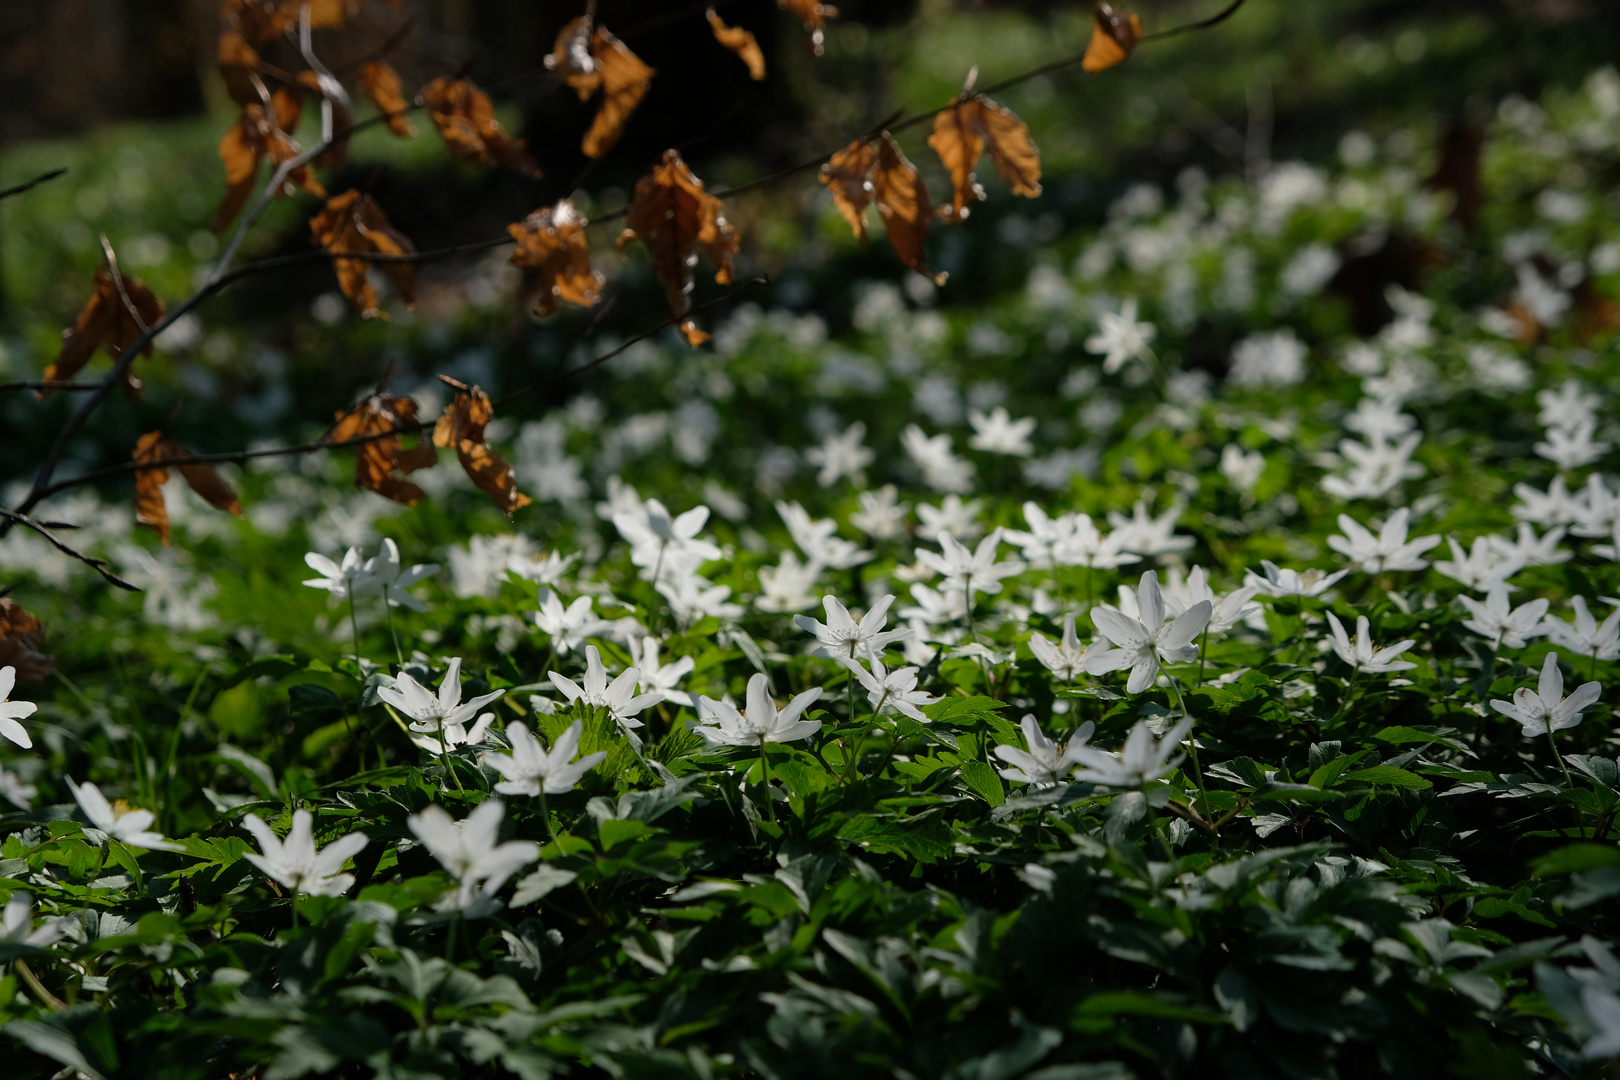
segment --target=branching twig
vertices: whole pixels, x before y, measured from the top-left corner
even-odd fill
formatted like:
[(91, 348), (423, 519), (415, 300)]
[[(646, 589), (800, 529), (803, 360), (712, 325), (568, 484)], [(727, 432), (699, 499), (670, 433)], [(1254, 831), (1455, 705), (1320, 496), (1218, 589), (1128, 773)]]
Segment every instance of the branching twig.
[[(108, 583), (125, 590), (135, 592), (143, 591), (136, 586), (118, 577), (109, 570), (105, 560), (85, 555), (66, 544), (54, 535), (47, 524), (36, 521), (22, 513), (0, 508), (0, 517), (32, 529), (41, 535), (61, 552), (88, 565), (97, 571)], [(49, 523), (58, 527), (59, 523)]]
[(36, 391), (44, 390), (81, 391), (95, 390), (99, 384), (91, 383), (81, 383), (57, 380), (32, 381), (24, 381), (5, 383), (0, 383), (0, 392), (29, 390)]

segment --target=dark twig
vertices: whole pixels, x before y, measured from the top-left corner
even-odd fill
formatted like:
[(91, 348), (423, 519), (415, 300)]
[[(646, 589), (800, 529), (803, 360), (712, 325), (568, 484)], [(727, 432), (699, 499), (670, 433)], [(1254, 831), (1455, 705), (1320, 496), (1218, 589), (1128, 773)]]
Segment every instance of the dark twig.
[(41, 535), (61, 552), (90, 566), (98, 572), (108, 583), (131, 592), (141, 592), (138, 587), (118, 577), (109, 570), (105, 560), (88, 556), (67, 545), (53, 534), (47, 524), (36, 521), (22, 513), (0, 508), (0, 517), (32, 529)]
[(36, 391), (45, 390), (60, 391), (85, 391), (98, 389), (96, 383), (83, 383), (55, 380), (45, 381), (0, 383), (0, 392), (29, 390)]
[(43, 173), (28, 181), (0, 190), (0, 200), (24, 193), (41, 184), (61, 176), (69, 170), (65, 166)]

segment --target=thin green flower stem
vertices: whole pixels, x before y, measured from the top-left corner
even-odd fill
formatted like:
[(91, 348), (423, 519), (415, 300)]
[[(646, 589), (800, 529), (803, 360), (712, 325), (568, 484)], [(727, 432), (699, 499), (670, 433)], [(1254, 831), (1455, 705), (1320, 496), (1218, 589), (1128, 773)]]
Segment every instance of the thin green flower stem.
[(1556, 761), (1562, 771), (1565, 778), (1567, 788), (1572, 791), (1575, 787), (1572, 776), (1557, 747), (1553, 730), (1549, 724), (1547, 732), (1547, 736)]
[(776, 824), (776, 817), (774, 809), (774, 799), (771, 792), (768, 758), (766, 750), (766, 740), (761, 736), (760, 743), (760, 760), (762, 772), (762, 779), (761, 786), (767, 805), (769, 819), (772, 824)]
[(1172, 848), (1164, 832), (1163, 828), (1148, 799), (1148, 789), (1145, 785), (1139, 790), (1144, 800), (1144, 811), (1147, 817), (1151, 828), (1157, 836), (1164, 851), (1168, 862), (1175, 862), (1175, 857)]
[(1205, 629), (1200, 636), (1198, 652), (1198, 663), (1197, 674), (1194, 689), (1201, 688), (1205, 670), (1207, 649), (1208, 625), (1206, 621)]
[(458, 915), (451, 919), (448, 925), (444, 960), (448, 963), (453, 961), (455, 941), (458, 927), (462, 917)]
[(1330, 722), (1330, 726), (1336, 724), (1348, 714), (1353, 701), (1352, 694), (1359, 679), (1361, 672), (1359, 665), (1353, 667), (1351, 677), (1346, 683), (1343, 700), (1340, 707)]
[[(1196, 742), (1196, 731), (1189, 732), (1187, 743), (1194, 768), (1194, 778), (1202, 803), (1201, 812), (1207, 820), (1212, 818), (1207, 791), (1203, 777)], [(1170, 685), (1176, 692), (1178, 705), (1184, 718), (1192, 719), (1186, 701), (1185, 693), (1176, 678), (1170, 677)]]
[(296, 904), (297, 894), (296, 890), (292, 890), (289, 896), (289, 908), (291, 916), (291, 926), (292, 930), (296, 931), (299, 925), (298, 914)]
[(403, 657), (392, 616), (392, 605), (385, 596), (384, 601), (385, 616), (396, 655), (396, 659), (399, 665), (403, 668)]
[(351, 591), (348, 597), (348, 604), (357, 675), (361, 682), (361, 691), (357, 698), (353, 719), (357, 724), (360, 719), (360, 711), (365, 696), (364, 687), (363, 670), (359, 648), (359, 635), (353, 595)]
[(547, 835), (551, 844), (558, 845), (557, 837), (549, 809), (546, 793), (542, 782), (539, 793), (539, 799), (541, 810), (541, 814), (546, 830)]
[[(855, 723), (855, 687), (857, 679), (853, 672), (847, 671), (848, 684), (847, 703), (847, 714), (851, 723)], [(849, 645), (849, 655), (851, 660), (855, 660), (855, 640), (850, 640)]]
[(1597, 659), (1597, 649), (1595, 646), (1591, 658), (1591, 662), (1589, 666), (1589, 681), (1595, 680), (1595, 674)]
[(437, 733), (440, 746), (440, 759), (460, 793), (465, 794), (465, 790), (463, 786), (448, 754), (448, 746), (444, 736), (444, 729), (442, 720)]

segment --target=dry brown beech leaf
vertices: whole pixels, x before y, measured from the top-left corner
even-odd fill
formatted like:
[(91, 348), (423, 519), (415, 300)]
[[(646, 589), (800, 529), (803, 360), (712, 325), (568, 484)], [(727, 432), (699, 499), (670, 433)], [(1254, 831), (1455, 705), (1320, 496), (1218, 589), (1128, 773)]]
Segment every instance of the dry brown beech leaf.
[[(297, 92), (281, 87), (271, 97), (272, 107), (268, 110), (257, 104), (246, 105), (237, 121), (221, 139), (218, 149), (226, 170), (227, 192), (216, 212), (211, 226), (216, 233), (222, 232), (239, 213), (255, 189), (261, 161), (268, 157), (274, 166), (296, 157), (301, 149), (291, 136), (299, 121), (301, 106)], [(323, 199), (327, 193), (306, 163), (293, 170), (288, 177), (288, 185), (296, 185)], [(278, 197), (288, 192), (284, 190), (275, 193)]]
[(712, 6), (706, 10), (706, 17), (718, 42), (734, 53), (745, 63), (753, 80), (762, 81), (766, 76), (766, 66), (763, 53), (754, 35), (745, 28), (727, 26)]
[(495, 118), (493, 106), (488, 96), (468, 80), (440, 77), (429, 83), (421, 92), (421, 98), (441, 136), (454, 155), (475, 164), (486, 164), (494, 161), (531, 177), (541, 177), (541, 171), (530, 156), (522, 139), (508, 137)]
[(597, 112), (582, 142), (582, 151), (587, 157), (598, 159), (604, 156), (618, 140), (633, 113), (647, 93), (656, 71), (644, 63), (605, 28), (597, 27), (592, 37), (591, 47), (594, 64), (600, 79), (601, 97)]
[(552, 206), (535, 212), (520, 222), (507, 227), (518, 246), (509, 259), (513, 265), (538, 272), (540, 290), (535, 311), (540, 316), (552, 315), (559, 300), (588, 308), (599, 302), (605, 279), (591, 267), (585, 233), (586, 220), (569, 199), (563, 198)]
[(939, 212), (944, 219), (959, 222), (968, 216), (967, 202), (986, 197), (973, 172), (983, 153), (988, 151), (1002, 179), (1015, 194), (1033, 198), (1041, 194), (1039, 152), (1029, 135), (1027, 125), (1006, 108), (979, 94), (954, 100), (936, 115), (934, 130), (928, 141), (947, 169), (953, 184), (953, 203)]
[(437, 421), (432, 439), (436, 446), (455, 449), (464, 470), (478, 488), (488, 494), (500, 509), (509, 515), (534, 500), (516, 490), (516, 475), (508, 463), (486, 442), (485, 427), (492, 417), (492, 406), (487, 394), (479, 386), (470, 386), (441, 374), (440, 380), (457, 390), (457, 395)]
[(422, 489), (402, 478), (418, 470), (436, 464), (438, 457), (432, 442), (424, 435), (412, 450), (405, 450), (400, 436), (383, 434), (415, 423), (418, 418), (418, 405), (414, 399), (378, 391), (347, 412), (340, 412), (327, 440), (340, 443), (368, 436), (379, 436), (357, 444), (356, 485), (405, 505), (414, 505), (424, 497)]
[(57, 658), (42, 651), (45, 627), (38, 619), (9, 597), (0, 597), (0, 667), (10, 666), (16, 669), (16, 678), (28, 682), (42, 682), (57, 665)]
[(362, 66), (360, 77), (360, 87), (380, 112), (387, 117), (387, 125), (390, 131), (401, 137), (411, 137), (416, 133), (404, 114), (410, 107), (403, 94), (399, 76), (390, 65), (382, 61), (371, 61)]
[[(376, 293), (367, 276), (370, 264), (363, 256), (370, 254), (397, 256), (413, 255), (416, 250), (410, 240), (391, 226), (380, 208), (370, 196), (351, 190), (330, 199), (310, 223), (313, 239), (331, 255), (341, 290), (354, 304), (363, 318), (387, 317), (378, 305)], [(409, 263), (381, 262), (380, 267), (410, 308), (414, 305), (414, 265)]]
[(820, 56), (824, 50), (824, 31), (826, 19), (838, 17), (838, 8), (812, 0), (777, 0), (778, 7), (800, 19), (810, 36), (810, 46), (815, 55)]
[[(735, 279), (734, 257), (739, 249), (738, 237), (723, 215), (723, 203), (705, 191), (703, 184), (690, 170), (675, 149), (669, 149), (660, 165), (637, 183), (618, 243), (621, 249), (638, 239), (647, 247), (654, 269), (665, 289), (672, 314), (683, 317), (690, 309), (696, 249), (702, 247), (717, 267), (716, 282), (730, 285)], [(695, 347), (709, 337), (686, 319), (678, 327), (684, 338)]]
[(562, 75), (566, 83), (576, 91), (580, 101), (585, 102), (601, 87), (601, 75), (591, 51), (592, 21), (587, 15), (572, 20), (560, 30), (555, 40), (553, 52), (544, 58), (545, 67)]
[[(119, 282), (103, 267), (97, 272), (91, 297), (79, 314), (73, 328), (64, 331), (62, 348), (56, 359), (44, 370), (43, 381), (71, 381), (86, 365), (99, 347), (115, 359), (147, 328), (162, 320), (166, 306), (138, 279), (126, 274), (121, 275), (123, 294), (119, 291)], [(123, 387), (133, 396), (139, 396), (142, 384), (134, 375), (132, 365), (124, 371)], [(154, 344), (149, 341), (140, 353), (150, 357)], [(42, 401), (53, 392), (48, 389), (37, 391), (37, 398)]]
[[(161, 430), (140, 435), (132, 459), (139, 464), (161, 461), (172, 462), (192, 490), (215, 508), (240, 516), (244, 512), (234, 491), (212, 464), (185, 460), (193, 456), (172, 437)], [(136, 471), (136, 524), (156, 530), (163, 544), (170, 545), (170, 524), (162, 488), (170, 478), (170, 466), (164, 466)]]
[(1141, 20), (1136, 14), (1118, 11), (1106, 2), (1099, 2), (1094, 11), (1095, 21), (1093, 33), (1082, 61), (1082, 70), (1095, 73), (1114, 66), (1128, 59), (1142, 36)]
[(926, 262), (925, 239), (933, 215), (925, 183), (888, 132), (883, 132), (879, 144), (873, 181), (875, 197), (889, 239), (902, 261), (909, 267), (940, 285), (944, 284), (947, 274), (930, 272)]
[(864, 245), (869, 240), (864, 213), (874, 198), (873, 171), (877, 161), (877, 154), (866, 140), (856, 140), (837, 152), (822, 166), (819, 173), (820, 182), (827, 185), (833, 197), (835, 207), (851, 226), (854, 236)]

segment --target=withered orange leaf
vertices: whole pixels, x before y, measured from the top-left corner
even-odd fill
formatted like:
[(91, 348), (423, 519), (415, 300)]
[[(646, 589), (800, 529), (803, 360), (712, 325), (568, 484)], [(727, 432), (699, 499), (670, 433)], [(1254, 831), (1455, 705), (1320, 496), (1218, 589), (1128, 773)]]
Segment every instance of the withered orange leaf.
[(822, 55), (824, 48), (824, 28), (826, 19), (837, 17), (839, 12), (836, 7), (811, 0), (777, 0), (778, 6), (801, 20), (810, 36), (810, 46), (816, 56)]
[(494, 161), (532, 177), (539, 177), (541, 172), (529, 154), (523, 139), (508, 137), (495, 118), (493, 106), (488, 96), (468, 80), (438, 77), (422, 90), (421, 97), (438, 131), (453, 154), (477, 165)]
[(967, 201), (986, 197), (973, 172), (983, 153), (988, 150), (1001, 178), (1015, 194), (1036, 198), (1041, 192), (1039, 153), (1029, 135), (1027, 126), (1011, 111), (981, 95), (955, 99), (936, 115), (934, 130), (928, 141), (946, 167), (953, 184), (953, 204), (939, 212), (946, 220), (961, 221), (968, 216)]
[(869, 241), (864, 213), (874, 198), (874, 186), (871, 178), (878, 157), (869, 143), (863, 140), (857, 140), (835, 153), (821, 168), (819, 175), (820, 182), (827, 185), (833, 197), (835, 207), (850, 225), (854, 235), (863, 245)]
[[(165, 546), (170, 545), (170, 524), (162, 489), (170, 478), (170, 471), (166, 466), (139, 470), (136, 474), (135, 518), (138, 525), (154, 529)], [(163, 431), (154, 431), (139, 436), (132, 458), (139, 465), (168, 458), (164, 445), (167, 437)]]
[(459, 391), (435, 424), (433, 441), (436, 446), (455, 449), (464, 470), (478, 488), (488, 494), (500, 509), (508, 515), (533, 502), (531, 498), (517, 491), (515, 474), (508, 463), (486, 442), (485, 427), (492, 418), (492, 406), (488, 396), (479, 386), (470, 386), (441, 374), (440, 380)]
[[(174, 462), (187, 486), (215, 508), (240, 516), (243, 512), (234, 490), (211, 464), (186, 460), (193, 456), (172, 437), (161, 430), (140, 435), (132, 459), (139, 464), (161, 461)], [(170, 544), (170, 524), (162, 488), (170, 478), (170, 466), (162, 466), (136, 471), (136, 523), (157, 531), (164, 546)]]
[[(684, 316), (690, 309), (695, 251), (700, 245), (717, 267), (716, 282), (729, 285), (735, 278), (733, 258), (739, 249), (738, 236), (724, 217), (722, 201), (707, 193), (675, 149), (667, 150), (661, 164), (637, 183), (626, 217), (626, 227), (617, 240), (621, 250), (638, 239), (646, 246), (674, 316)], [(699, 345), (708, 338), (688, 320), (683, 320), (678, 329), (690, 344)]]
[[(214, 232), (222, 232), (239, 213), (253, 193), (261, 161), (265, 158), (278, 165), (297, 156), (301, 149), (291, 137), (299, 122), (301, 104), (296, 91), (281, 87), (272, 96), (269, 110), (257, 104), (246, 105), (237, 121), (222, 138), (218, 150), (226, 170), (227, 192), (216, 212), (212, 225)], [(293, 169), (287, 180), (324, 199), (326, 193), (308, 164)], [(277, 197), (286, 193), (278, 190)]]
[(594, 160), (603, 157), (618, 140), (633, 113), (648, 91), (656, 71), (644, 63), (605, 28), (597, 27), (592, 38), (592, 58), (600, 78), (601, 98), (596, 115), (582, 142), (582, 153)]
[(712, 6), (706, 10), (706, 17), (718, 42), (738, 56), (748, 68), (751, 78), (757, 81), (764, 80), (766, 76), (766, 67), (763, 53), (754, 35), (745, 28), (727, 26)]
[(0, 667), (14, 667), (18, 679), (29, 682), (42, 682), (57, 665), (56, 657), (42, 652), (45, 629), (40, 620), (22, 608), (20, 604), (8, 597), (0, 597)]
[[(370, 196), (351, 190), (328, 200), (323, 209), (310, 222), (313, 237), (332, 257), (341, 290), (354, 304), (363, 318), (387, 317), (378, 305), (376, 293), (367, 276), (370, 263), (362, 256), (375, 253), (393, 256), (412, 255), (416, 250), (410, 240), (393, 228), (380, 208)], [(411, 263), (385, 262), (379, 265), (410, 308), (414, 305), (414, 267)]]
[(377, 392), (348, 412), (338, 414), (336, 423), (327, 438), (336, 444), (368, 436), (379, 436), (357, 444), (356, 485), (406, 505), (414, 505), (424, 497), (424, 491), (402, 477), (437, 463), (437, 454), (431, 441), (424, 435), (412, 450), (406, 452), (399, 434), (384, 434), (415, 423), (418, 417), (418, 405), (413, 398)]
[(590, 16), (581, 16), (572, 20), (560, 30), (555, 41), (553, 52), (544, 58), (546, 68), (561, 74), (567, 84), (576, 91), (581, 102), (588, 100), (601, 86), (601, 75), (591, 51), (592, 22)]
[(1095, 21), (1093, 33), (1082, 61), (1082, 69), (1088, 72), (1098, 72), (1119, 64), (1130, 56), (1142, 36), (1141, 20), (1136, 14), (1117, 11), (1107, 2), (1098, 2), (1094, 11)]
[(553, 313), (559, 300), (583, 307), (594, 306), (600, 299), (605, 278), (591, 267), (585, 233), (586, 220), (569, 199), (563, 198), (552, 206), (535, 212), (522, 221), (507, 227), (518, 246), (509, 259), (513, 265), (538, 272), (541, 290), (536, 305), (536, 314), (545, 316)]
[[(62, 349), (55, 361), (46, 368), (42, 377), (45, 382), (72, 380), (100, 347), (115, 359), (146, 329), (162, 320), (166, 306), (137, 278), (122, 273), (118, 281), (104, 268), (97, 272), (91, 297), (79, 314), (72, 329), (64, 331)], [(123, 384), (127, 392), (139, 397), (142, 384), (134, 375), (132, 366), (125, 371)], [(154, 345), (149, 341), (140, 354), (150, 357)], [(42, 401), (53, 392), (46, 388), (36, 394)], [(121, 280), (123, 293), (118, 289)]]
[(282, 29), (274, 5), (260, 0), (223, 0), (219, 14), (216, 47), (216, 59), (228, 91), (233, 100), (242, 105), (262, 103), (264, 85), (255, 77), (264, 67), (255, 46), (278, 37)]
[(395, 134), (402, 137), (412, 137), (416, 133), (404, 115), (410, 106), (403, 94), (399, 76), (390, 65), (382, 61), (369, 61), (361, 68), (360, 87), (372, 101), (380, 112), (387, 117), (387, 127)]
[(933, 274), (926, 264), (925, 239), (933, 215), (925, 183), (888, 132), (883, 132), (878, 148), (876, 167), (873, 177), (874, 195), (889, 239), (904, 264), (942, 286), (948, 276), (944, 273)]

